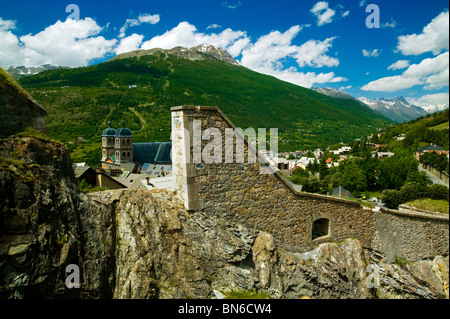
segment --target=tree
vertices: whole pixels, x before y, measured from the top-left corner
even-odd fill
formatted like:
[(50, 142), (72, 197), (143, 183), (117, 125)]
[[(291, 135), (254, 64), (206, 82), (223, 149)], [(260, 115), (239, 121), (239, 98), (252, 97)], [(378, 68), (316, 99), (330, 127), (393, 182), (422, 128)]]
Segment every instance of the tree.
[(328, 175), (328, 168), (325, 157), (322, 157), (319, 163), (319, 175), (321, 180), (326, 176)]
[(310, 174), (309, 172), (300, 167), (296, 167), (294, 171), (292, 173), (292, 177), (291, 175), (290, 180), (296, 184), (301, 185), (303, 185), (304, 181), (304, 180), (309, 178)]
[(303, 189), (305, 191), (312, 193), (316, 193), (320, 191), (320, 183), (319, 179), (315, 175), (311, 175), (309, 178), (304, 180)]
[(374, 133), (371, 139), (371, 142), (375, 144), (378, 144), (379, 142), (379, 138), (377, 133)]
[(342, 172), (341, 179), (341, 185), (350, 191), (354, 191), (361, 192), (367, 189), (367, 180), (363, 170), (357, 166), (356, 162), (351, 161), (346, 164)]
[(409, 172), (407, 177), (406, 184), (411, 183), (416, 183), (422, 186), (426, 186), (431, 184), (431, 180), (430, 179), (426, 173), (422, 171), (412, 171), (410, 172)]
[(427, 187), (428, 197), (432, 199), (438, 199), (445, 200), (449, 201), (449, 188), (443, 185), (438, 184), (434, 184)]
[(315, 160), (314, 158), (314, 161), (310, 162), (309, 163), (306, 168), (306, 169), (312, 173), (319, 172), (319, 163), (316, 158)]
[(388, 158), (382, 160), (380, 168), (380, 175), (378, 181), (378, 187), (381, 189), (400, 189), (404, 185), (409, 173), (418, 170), (418, 163), (411, 153), (406, 150), (398, 149), (394, 149), (395, 155)]
[(393, 209), (397, 209), (398, 207), (402, 202), (402, 197), (399, 190), (394, 190), (388, 189), (383, 191), (381, 196), (381, 200), (387, 208)]
[(295, 160), (296, 159), (295, 155), (291, 154), (290, 154), (287, 159), (290, 160)]
[(355, 141), (350, 152), (352, 154), (354, 154), (359, 153), (360, 149), (360, 143), (359, 141)]
[(405, 184), (400, 190), (401, 203), (405, 203), (420, 198), (426, 197), (426, 184), (425, 186), (415, 182), (412, 182)]

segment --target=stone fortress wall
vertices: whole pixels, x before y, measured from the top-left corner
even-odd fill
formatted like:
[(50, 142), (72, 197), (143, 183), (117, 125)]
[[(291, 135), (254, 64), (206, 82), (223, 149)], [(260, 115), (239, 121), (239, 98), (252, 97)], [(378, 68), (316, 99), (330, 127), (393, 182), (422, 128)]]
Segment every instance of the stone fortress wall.
[[(174, 181), (177, 188), (181, 191), (186, 209), (211, 214), (219, 214), (231, 220), (272, 234), (276, 242), (281, 248), (298, 252), (309, 251), (322, 242), (336, 242), (349, 238), (356, 238), (367, 248), (382, 252), (391, 263), (398, 255), (411, 261), (429, 258), (439, 255), (448, 255), (449, 247), (449, 220), (448, 216), (403, 212), (383, 209), (376, 211), (365, 209), (357, 202), (321, 195), (298, 192), (293, 184), (278, 172), (274, 174), (260, 174), (260, 166), (268, 166), (264, 159), (248, 164), (247, 157), (250, 145), (245, 140), (245, 164), (225, 164), (225, 152), (222, 152), (222, 164), (193, 163), (193, 120), (201, 121), (202, 132), (208, 128), (218, 128), (224, 138), (226, 128), (235, 128), (234, 124), (216, 107), (182, 106), (172, 108), (172, 156)], [(320, 231), (322, 236), (315, 239), (312, 235)], [(211, 141), (202, 141), (202, 149), (206, 145)], [(234, 139), (234, 144), (243, 137), (239, 136)], [(225, 137), (221, 147), (225, 151)]]

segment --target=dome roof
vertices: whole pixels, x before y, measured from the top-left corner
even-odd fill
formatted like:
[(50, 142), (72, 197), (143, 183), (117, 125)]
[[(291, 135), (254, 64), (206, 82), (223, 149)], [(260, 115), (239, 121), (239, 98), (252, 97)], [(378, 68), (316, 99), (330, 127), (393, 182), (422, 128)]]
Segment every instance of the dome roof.
[(132, 131), (127, 128), (125, 128), (125, 122), (123, 119), (122, 124), (122, 128), (118, 129), (115, 136), (118, 137), (132, 137)]
[(111, 127), (111, 121), (109, 121), (108, 124), (108, 128), (104, 130), (102, 136), (105, 137), (114, 136), (116, 135), (116, 131), (115, 129)]

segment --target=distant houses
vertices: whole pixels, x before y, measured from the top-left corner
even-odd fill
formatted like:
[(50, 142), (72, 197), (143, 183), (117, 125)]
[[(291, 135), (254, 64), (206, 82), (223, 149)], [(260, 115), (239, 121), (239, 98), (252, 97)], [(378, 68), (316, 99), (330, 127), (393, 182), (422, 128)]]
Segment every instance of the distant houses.
[(296, 167), (301, 167), (302, 169), (306, 169), (310, 164), (315, 162), (318, 159), (314, 158), (302, 157), (297, 163)]
[(416, 157), (419, 161), (420, 159), (420, 157), (425, 153), (436, 153), (440, 155), (441, 154), (446, 154), (448, 158), (449, 154), (449, 151), (444, 149), (444, 148), (436, 144), (431, 143), (427, 145), (419, 148), (418, 148), (416, 152)]
[(395, 153), (391, 152), (379, 152), (376, 151), (372, 152), (372, 157), (376, 157), (380, 159), (384, 159), (395, 155)]
[(333, 150), (329, 151), (331, 152), (335, 155), (344, 155), (348, 154), (351, 150), (351, 147), (349, 146), (345, 146), (341, 147), (337, 150)]
[(98, 171), (90, 167), (86, 166), (75, 166), (74, 168), (75, 176), (78, 182), (84, 181), (88, 184), (92, 186), (92, 188), (105, 188), (110, 190), (114, 190), (127, 188), (127, 186), (110, 176), (100, 171)]
[[(426, 152), (434, 152), (438, 154), (444, 153), (446, 152), (444, 148), (438, 145), (431, 143), (430, 144), (423, 147), (417, 149), (417, 154), (418, 152), (419, 156)], [(448, 151), (447, 152), (448, 154)]]

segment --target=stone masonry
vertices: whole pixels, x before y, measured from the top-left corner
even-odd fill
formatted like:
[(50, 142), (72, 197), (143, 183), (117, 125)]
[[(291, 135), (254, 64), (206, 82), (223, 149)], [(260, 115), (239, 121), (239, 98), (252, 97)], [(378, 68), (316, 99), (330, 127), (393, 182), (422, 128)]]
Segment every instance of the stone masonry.
[[(260, 174), (260, 168), (268, 165), (262, 157), (255, 163), (248, 163), (247, 156), (252, 149), (245, 139), (244, 145), (245, 163), (225, 164), (225, 152), (222, 152), (222, 164), (193, 163), (193, 120), (201, 121), (202, 131), (212, 127), (219, 129), (224, 138), (226, 128), (236, 128), (232, 122), (216, 107), (181, 106), (172, 108), (172, 154), (174, 182), (183, 197), (186, 209), (219, 215), (237, 223), (271, 233), (277, 245), (287, 250), (305, 252), (324, 242), (337, 242), (349, 238), (356, 238), (367, 248), (383, 253), (393, 262), (398, 255), (413, 261), (440, 255), (448, 255), (449, 245), (449, 217), (424, 214), (406, 214), (390, 210), (382, 210), (377, 212), (364, 208), (357, 202), (331, 197), (297, 191), (292, 183), (279, 173), (269, 174)], [(325, 220), (327, 228), (323, 234), (317, 238), (313, 237), (314, 226), (318, 220)], [(201, 143), (202, 150), (210, 141), (206, 140)], [(236, 135), (234, 144), (244, 136)], [(225, 150), (225, 137), (221, 148)]]

